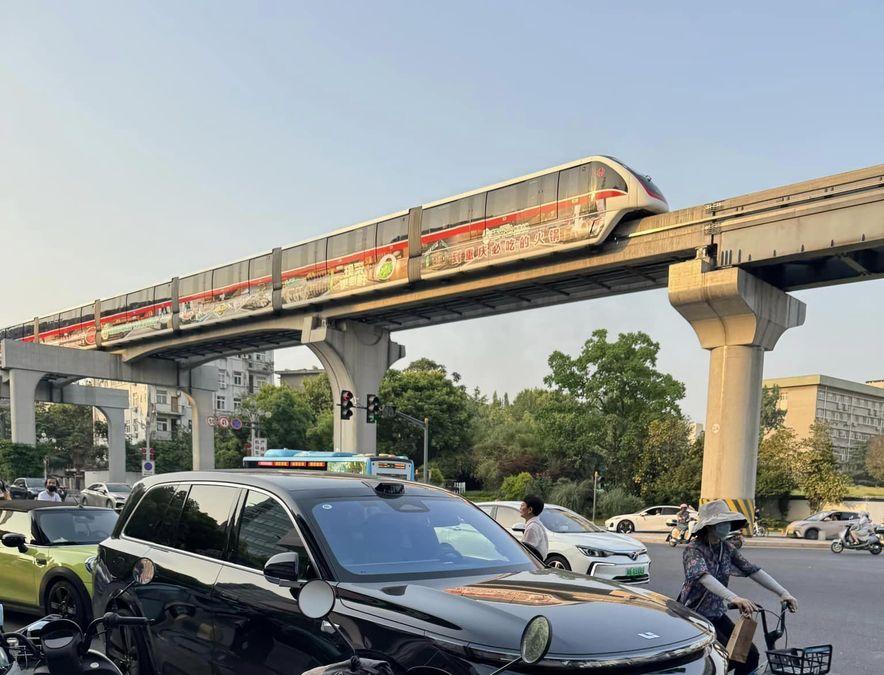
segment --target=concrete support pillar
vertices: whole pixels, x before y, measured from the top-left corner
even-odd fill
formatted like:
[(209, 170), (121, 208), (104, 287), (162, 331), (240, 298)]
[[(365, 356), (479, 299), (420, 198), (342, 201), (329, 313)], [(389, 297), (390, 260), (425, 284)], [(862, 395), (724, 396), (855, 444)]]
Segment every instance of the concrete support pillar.
[(209, 425), (208, 418), (214, 414), (214, 392), (217, 388), (218, 380), (218, 367), (206, 365), (191, 370), (188, 375), (189, 385), (181, 390), (188, 398), (192, 408), (192, 434), (193, 470), (213, 470), (215, 466), (214, 437), (214, 427)]
[(11, 423), (11, 442), (33, 445), (37, 443), (35, 420), (35, 403), (37, 386), (46, 373), (37, 371), (17, 369), (9, 369), (9, 384)]
[(772, 350), (785, 330), (803, 324), (806, 307), (803, 303), (739, 268), (713, 269), (707, 259), (699, 259), (671, 266), (669, 272), (669, 298), (672, 305), (692, 326), (703, 348), (710, 350), (710, 362), (701, 495), (701, 502), (717, 499), (727, 499), (733, 509), (741, 511), (751, 521), (753, 517), (764, 351)]
[[(353, 391), (359, 406), (364, 406), (368, 394), (377, 394), (382, 377), (390, 366), (405, 355), (404, 347), (391, 340), (388, 331), (353, 322), (340, 322), (333, 327), (308, 317), (302, 330), (302, 343), (307, 345), (321, 362), (328, 376), (331, 385), (333, 400), (338, 402), (341, 390)], [(334, 430), (334, 450), (376, 454), (376, 435), (377, 425), (367, 423), (365, 410), (356, 409), (350, 420), (340, 420), (339, 408), (333, 410)]]
[(97, 406), (106, 419), (108, 427), (108, 460), (109, 482), (125, 482), (126, 472), (126, 453), (125, 420), (124, 409), (120, 408)]

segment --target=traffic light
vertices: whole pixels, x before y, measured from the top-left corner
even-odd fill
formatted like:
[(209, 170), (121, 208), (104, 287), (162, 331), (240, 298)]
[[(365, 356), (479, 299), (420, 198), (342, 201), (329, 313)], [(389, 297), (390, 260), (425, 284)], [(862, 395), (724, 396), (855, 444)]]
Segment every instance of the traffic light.
[(376, 395), (372, 394), (367, 396), (366, 403), (366, 417), (367, 423), (376, 423), (380, 417), (382, 408), (380, 398)]
[(342, 390), (340, 398), (340, 416), (342, 420), (347, 420), (351, 418), (353, 414), (354, 402), (354, 396), (352, 392), (348, 390)]

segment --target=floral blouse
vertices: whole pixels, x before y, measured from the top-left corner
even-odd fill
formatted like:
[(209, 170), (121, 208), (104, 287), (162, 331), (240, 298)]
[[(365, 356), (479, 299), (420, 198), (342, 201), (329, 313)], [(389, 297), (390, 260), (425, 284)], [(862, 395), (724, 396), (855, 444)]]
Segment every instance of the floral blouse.
[(699, 581), (707, 572), (727, 588), (730, 576), (748, 576), (762, 569), (751, 563), (729, 542), (723, 542), (713, 546), (700, 539), (694, 539), (686, 547), (683, 554), (685, 581), (678, 599), (682, 604), (709, 619), (717, 619), (726, 612), (725, 601), (705, 588)]

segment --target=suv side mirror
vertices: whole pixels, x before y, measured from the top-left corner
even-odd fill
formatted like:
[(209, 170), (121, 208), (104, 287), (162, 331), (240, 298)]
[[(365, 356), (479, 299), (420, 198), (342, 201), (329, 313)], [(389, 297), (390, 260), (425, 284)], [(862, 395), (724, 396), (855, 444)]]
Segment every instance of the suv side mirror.
[(26, 539), (24, 535), (17, 533), (7, 533), (2, 536), (2, 544), (7, 547), (12, 548), (17, 548), (21, 553), (25, 553), (28, 549), (26, 543)]
[(300, 563), (298, 554), (294, 552), (284, 552), (272, 556), (265, 564), (263, 570), (264, 577), (271, 583), (286, 588), (292, 588), (298, 585), (300, 569)]

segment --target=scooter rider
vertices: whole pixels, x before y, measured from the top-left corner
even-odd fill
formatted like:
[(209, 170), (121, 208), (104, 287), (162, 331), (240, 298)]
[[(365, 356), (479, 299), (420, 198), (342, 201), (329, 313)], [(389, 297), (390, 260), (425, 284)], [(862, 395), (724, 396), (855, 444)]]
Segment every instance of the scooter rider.
[(865, 543), (874, 532), (874, 528), (868, 512), (861, 512), (857, 523), (849, 529), (848, 533), (852, 543), (857, 544)]
[(679, 508), (676, 520), (676, 526), (679, 531), (680, 539), (684, 540), (688, 531), (691, 518), (688, 504), (682, 503)]
[[(724, 500), (715, 500), (701, 506), (693, 537), (683, 553), (685, 580), (678, 600), (710, 621), (715, 628), (718, 640), (726, 645), (735, 625), (726, 614), (726, 603), (732, 603), (744, 614), (750, 614), (757, 609), (753, 602), (734, 593), (727, 588), (730, 576), (747, 576), (780, 597), (794, 613), (797, 609), (797, 602), (791, 594), (759, 567), (748, 561), (727, 539), (731, 532), (746, 526), (747, 520), (740, 514), (730, 510)], [(738, 675), (746, 675), (753, 673), (759, 662), (759, 653), (753, 644), (745, 663), (731, 663), (730, 667)]]

